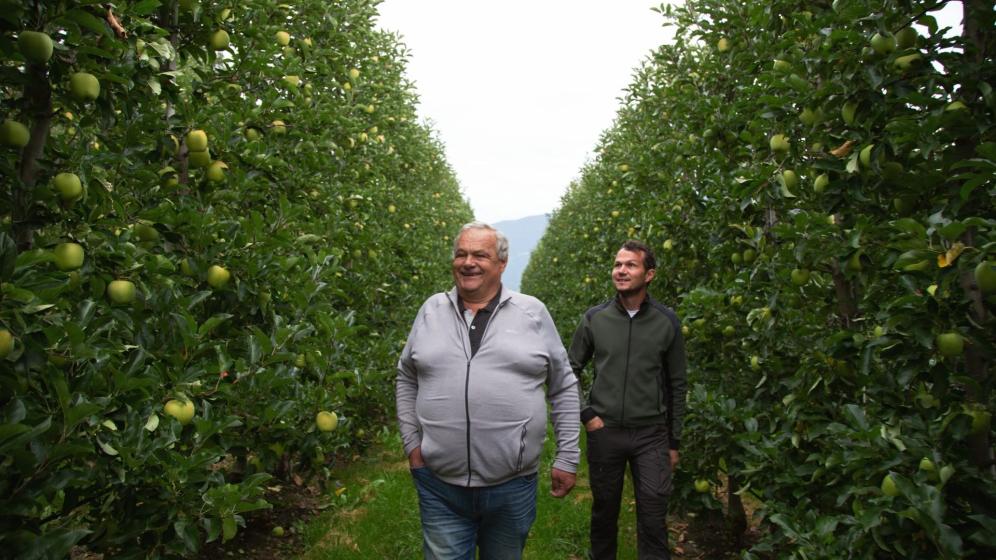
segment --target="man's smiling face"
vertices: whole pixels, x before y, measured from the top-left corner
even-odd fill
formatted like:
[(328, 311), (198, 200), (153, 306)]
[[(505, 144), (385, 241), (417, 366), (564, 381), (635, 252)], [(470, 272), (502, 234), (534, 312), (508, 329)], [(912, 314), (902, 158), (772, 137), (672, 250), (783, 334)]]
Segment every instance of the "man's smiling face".
[(461, 298), (474, 302), (488, 301), (497, 292), (506, 263), (499, 260), (497, 253), (497, 240), (494, 232), (483, 229), (469, 229), (462, 232), (457, 243), (452, 265), (454, 280)]

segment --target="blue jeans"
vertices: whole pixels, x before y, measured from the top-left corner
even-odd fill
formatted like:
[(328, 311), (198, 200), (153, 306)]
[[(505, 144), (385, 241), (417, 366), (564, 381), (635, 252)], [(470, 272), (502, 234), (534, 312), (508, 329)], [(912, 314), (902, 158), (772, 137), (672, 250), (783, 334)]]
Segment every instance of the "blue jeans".
[(536, 517), (537, 474), (519, 477), (498, 485), (486, 487), (465, 487), (449, 484), (439, 479), (425, 466), (411, 470), (418, 494), (423, 534), (423, 551), (426, 560), (475, 560), (475, 548), (480, 552), (479, 560), (520, 560), (530, 528)]

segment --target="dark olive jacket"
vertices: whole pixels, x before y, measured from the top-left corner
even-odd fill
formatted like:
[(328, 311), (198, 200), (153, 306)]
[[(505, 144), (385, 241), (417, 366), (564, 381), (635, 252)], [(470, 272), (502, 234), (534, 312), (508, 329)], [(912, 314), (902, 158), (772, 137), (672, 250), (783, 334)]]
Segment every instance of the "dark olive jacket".
[(647, 296), (636, 315), (631, 318), (618, 297), (587, 310), (574, 335), (568, 354), (572, 368), (580, 383), (582, 371), (589, 361), (594, 361), (593, 381), (584, 399), (581, 416), (583, 423), (598, 415), (608, 427), (640, 427), (652, 425), (667, 425), (672, 450), (679, 447), (686, 404), (687, 385), (685, 348), (679, 320), (674, 311)]

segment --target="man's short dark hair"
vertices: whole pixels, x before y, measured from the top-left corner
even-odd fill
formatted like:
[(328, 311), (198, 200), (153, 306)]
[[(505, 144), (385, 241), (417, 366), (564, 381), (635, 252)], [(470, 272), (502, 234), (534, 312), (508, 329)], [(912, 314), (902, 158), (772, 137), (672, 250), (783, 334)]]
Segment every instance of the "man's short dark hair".
[(643, 263), (646, 270), (656, 269), (656, 260), (652, 249), (644, 243), (639, 241), (630, 239), (623, 243), (621, 249), (633, 252), (641, 252), (643, 255)]

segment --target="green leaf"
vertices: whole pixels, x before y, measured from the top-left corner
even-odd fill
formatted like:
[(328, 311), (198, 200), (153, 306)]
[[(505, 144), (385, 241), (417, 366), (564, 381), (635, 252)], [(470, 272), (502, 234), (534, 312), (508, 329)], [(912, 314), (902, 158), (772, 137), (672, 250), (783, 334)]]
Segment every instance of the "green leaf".
[(113, 35), (109, 27), (105, 21), (94, 16), (89, 12), (83, 9), (73, 9), (68, 11), (64, 14), (64, 18), (76, 23), (80, 26), (96, 33), (113, 39)]
[(235, 537), (237, 531), (237, 527), (236, 520), (234, 516), (226, 516), (222, 518), (223, 538), (223, 542), (227, 541)]
[(198, 335), (202, 337), (209, 333), (218, 326), (233, 316), (234, 315), (225, 313), (223, 314), (217, 314), (205, 321), (198, 329)]

